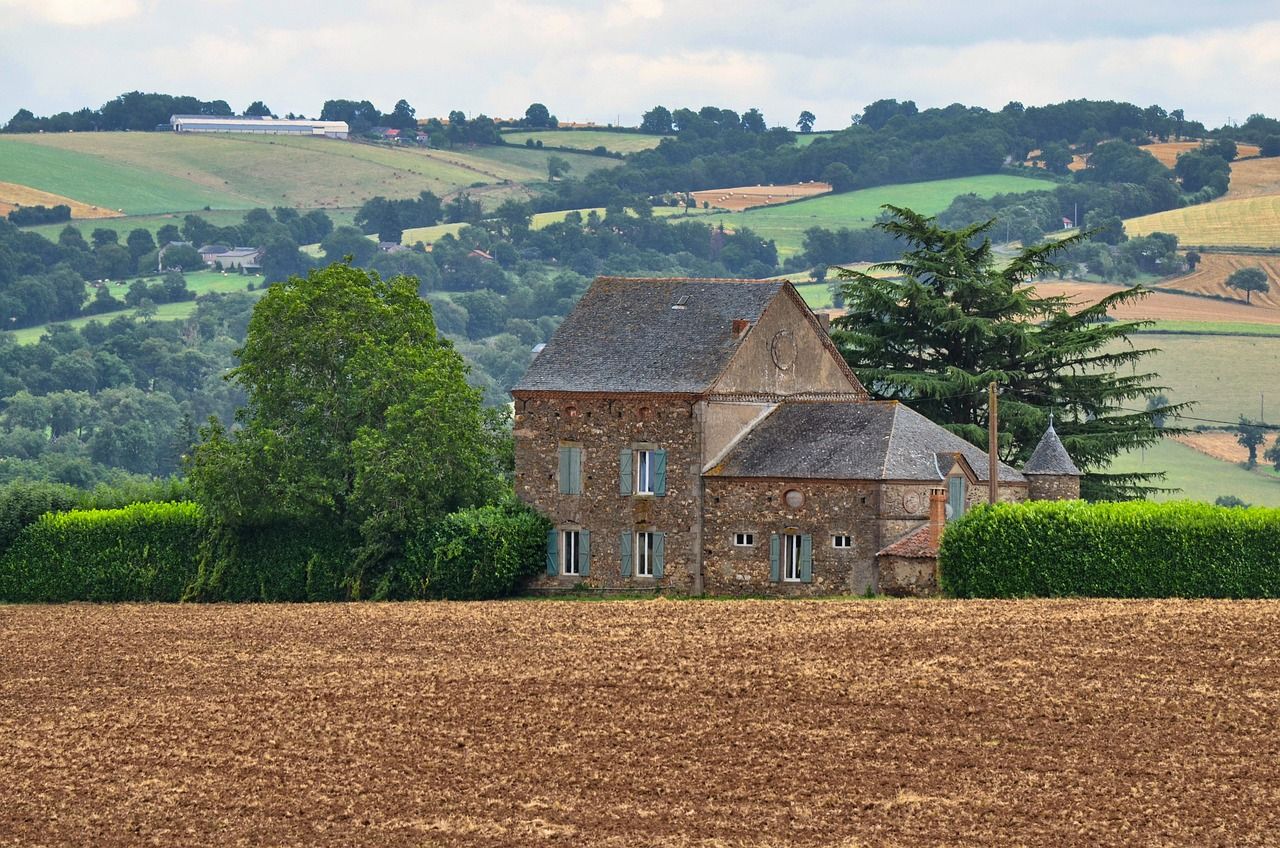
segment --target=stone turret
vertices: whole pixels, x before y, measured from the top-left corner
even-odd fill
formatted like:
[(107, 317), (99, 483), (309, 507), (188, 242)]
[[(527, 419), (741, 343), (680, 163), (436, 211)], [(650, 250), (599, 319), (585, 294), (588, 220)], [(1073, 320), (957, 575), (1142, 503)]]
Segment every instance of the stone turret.
[(1074, 463), (1054, 429), (1051, 416), (1048, 428), (1022, 470), (1028, 481), (1028, 497), (1032, 500), (1071, 500), (1079, 498), (1081, 473)]

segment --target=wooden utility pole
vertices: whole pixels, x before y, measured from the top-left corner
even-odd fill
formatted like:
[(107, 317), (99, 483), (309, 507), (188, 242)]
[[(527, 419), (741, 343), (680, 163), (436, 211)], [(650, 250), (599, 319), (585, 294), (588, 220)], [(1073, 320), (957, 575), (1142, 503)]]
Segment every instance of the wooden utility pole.
[(989, 385), (989, 417), (988, 436), (989, 474), (989, 503), (995, 505), (998, 501), (998, 472), (999, 464), (997, 452), (998, 444), (998, 404), (996, 390), (996, 382), (992, 381)]

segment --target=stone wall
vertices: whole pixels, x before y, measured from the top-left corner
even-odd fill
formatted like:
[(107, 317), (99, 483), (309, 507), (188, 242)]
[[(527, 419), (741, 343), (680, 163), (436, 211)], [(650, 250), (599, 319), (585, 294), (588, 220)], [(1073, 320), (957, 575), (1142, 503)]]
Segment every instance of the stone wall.
[(1080, 477), (1060, 475), (1028, 474), (1029, 488), (1029, 500), (1075, 500), (1080, 498)]
[[(729, 595), (738, 594), (821, 595), (867, 592), (875, 584), (875, 556), (878, 550), (876, 523), (877, 502), (876, 483), (861, 481), (774, 480), (708, 477), (705, 482), (704, 559), (705, 590), (711, 594)], [(812, 579), (811, 583), (771, 582), (770, 535), (790, 530), (812, 536)], [(804, 496), (804, 505), (794, 509), (785, 503), (784, 494), (793, 488)], [(853, 536), (852, 549), (835, 549), (831, 538), (836, 533)], [(753, 547), (735, 547), (734, 534), (745, 531), (754, 534)]]
[(883, 556), (878, 559), (878, 593), (896, 597), (931, 597), (940, 594), (937, 578), (937, 562), (936, 558)]
[[(694, 590), (693, 577), (698, 558), (700, 536), (698, 522), (701, 481), (701, 425), (697, 404), (676, 399), (639, 395), (599, 398), (541, 395), (516, 399), (515, 436), (516, 494), (559, 526), (590, 530), (590, 573), (586, 578), (541, 576), (537, 582), (540, 589), (579, 583), (601, 587), (663, 587), (687, 592)], [(666, 496), (619, 495), (619, 452), (638, 443), (650, 443), (668, 452)], [(621, 578), (620, 533), (651, 529), (665, 533), (664, 578)], [(582, 448), (582, 495), (560, 495), (558, 477), (559, 447), (568, 442)]]

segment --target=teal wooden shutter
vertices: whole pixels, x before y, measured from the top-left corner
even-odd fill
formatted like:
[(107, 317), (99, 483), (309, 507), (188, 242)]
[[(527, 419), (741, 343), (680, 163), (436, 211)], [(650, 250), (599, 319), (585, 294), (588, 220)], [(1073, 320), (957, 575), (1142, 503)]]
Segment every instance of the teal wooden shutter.
[(582, 449), (576, 448), (570, 448), (570, 493), (575, 494), (582, 494), (582, 489), (581, 471), (582, 467)]
[(629, 532), (622, 532), (620, 535), (620, 548), (621, 576), (625, 578), (632, 575), (633, 534)]
[(774, 582), (779, 582), (781, 577), (780, 570), (780, 539), (777, 533), (773, 533), (770, 537), (770, 580)]
[(662, 578), (664, 574), (665, 533), (654, 533), (653, 552), (653, 571), (655, 578)]
[(571, 449), (567, 447), (560, 447), (559, 452), (559, 469), (558, 473), (559, 489), (560, 494), (572, 494), (572, 470)]
[(619, 482), (619, 495), (630, 495), (632, 492), (632, 452), (630, 448), (620, 451), (619, 458), (620, 467)]
[(800, 549), (800, 578), (801, 582), (808, 583), (812, 581), (812, 537), (809, 535), (802, 535)]
[(557, 576), (559, 572), (558, 531), (553, 529), (548, 531), (547, 536), (547, 544), (546, 567), (547, 574), (551, 576)]
[(581, 576), (585, 577), (589, 575), (590, 558), (589, 531), (584, 529), (579, 532), (580, 544), (578, 554), (579, 568)]
[(965, 480), (961, 477), (948, 477), (949, 498), (949, 502), (952, 507), (951, 519), (958, 518), (964, 514), (964, 486)]
[(654, 494), (657, 496), (665, 496), (666, 490), (667, 454), (665, 450), (656, 450), (651, 452), (651, 456)]

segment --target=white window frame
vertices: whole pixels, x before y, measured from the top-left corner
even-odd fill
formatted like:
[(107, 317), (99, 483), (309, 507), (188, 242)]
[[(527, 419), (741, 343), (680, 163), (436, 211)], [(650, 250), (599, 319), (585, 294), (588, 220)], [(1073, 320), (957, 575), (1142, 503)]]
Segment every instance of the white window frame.
[(832, 537), (833, 548), (839, 550), (849, 550), (853, 548), (853, 539), (851, 534), (834, 534)]
[(581, 570), (578, 553), (579, 554), (581, 538), (579, 530), (562, 529), (560, 539), (560, 557), (561, 575), (566, 576), (580, 576)]
[(754, 532), (736, 532), (734, 536), (734, 547), (755, 547), (754, 536)]
[(783, 575), (783, 582), (801, 582), (802, 578), (801, 571), (801, 534), (795, 533), (785, 533), (782, 537)]
[(653, 470), (655, 450), (647, 449), (636, 449), (633, 453), (633, 492), (637, 495), (655, 495), (654, 477)]
[(655, 576), (654, 549), (656, 534), (652, 531), (641, 531), (635, 533), (635, 547), (633, 559), (633, 576), (651, 578)]

